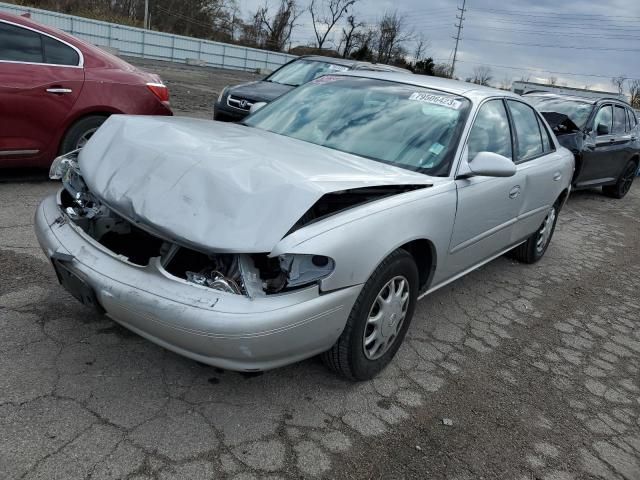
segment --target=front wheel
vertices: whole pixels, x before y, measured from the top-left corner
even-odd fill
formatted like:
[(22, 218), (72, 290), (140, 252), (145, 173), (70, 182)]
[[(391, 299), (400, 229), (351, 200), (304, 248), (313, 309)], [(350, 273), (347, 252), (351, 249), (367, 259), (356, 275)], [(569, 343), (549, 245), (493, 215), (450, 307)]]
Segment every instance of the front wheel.
[(536, 262), (542, 258), (548, 247), (554, 232), (557, 220), (560, 202), (556, 202), (550, 209), (538, 230), (531, 235), (524, 243), (515, 248), (510, 252), (512, 257), (521, 262), (531, 264)]
[(344, 330), (334, 346), (322, 356), (324, 363), (334, 371), (352, 380), (365, 380), (373, 378), (392, 360), (400, 346), (412, 319), (417, 299), (419, 281), (417, 266), (412, 256), (404, 250), (400, 249), (394, 252), (380, 264), (365, 284), (353, 307)]
[(634, 161), (630, 161), (626, 166), (615, 185), (603, 186), (602, 190), (604, 195), (614, 198), (619, 199), (623, 198), (629, 191), (635, 178), (638, 166)]

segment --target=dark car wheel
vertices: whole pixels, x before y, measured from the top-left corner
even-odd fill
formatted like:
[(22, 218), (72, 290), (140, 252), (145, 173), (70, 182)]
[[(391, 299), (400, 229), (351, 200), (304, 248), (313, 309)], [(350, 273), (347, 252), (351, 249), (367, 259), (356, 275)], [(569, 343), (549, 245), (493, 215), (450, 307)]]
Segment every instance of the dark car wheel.
[(638, 165), (635, 161), (630, 161), (623, 171), (616, 184), (614, 185), (603, 186), (602, 190), (605, 195), (613, 198), (620, 199), (624, 197), (629, 191), (637, 173)]
[(404, 250), (400, 249), (394, 252), (379, 265), (365, 284), (353, 307), (344, 330), (333, 347), (322, 355), (323, 362), (334, 371), (352, 380), (364, 380), (371, 379), (391, 361), (401, 344), (412, 319), (417, 299), (418, 287), (418, 269), (412, 256)]
[(539, 229), (535, 232), (522, 244), (512, 250), (509, 256), (521, 262), (531, 264), (536, 262), (542, 258), (551, 241), (557, 221), (560, 203), (556, 202), (548, 212)]
[(60, 155), (83, 147), (100, 126), (108, 117), (101, 115), (90, 115), (79, 120), (68, 129), (61, 144), (60, 151)]

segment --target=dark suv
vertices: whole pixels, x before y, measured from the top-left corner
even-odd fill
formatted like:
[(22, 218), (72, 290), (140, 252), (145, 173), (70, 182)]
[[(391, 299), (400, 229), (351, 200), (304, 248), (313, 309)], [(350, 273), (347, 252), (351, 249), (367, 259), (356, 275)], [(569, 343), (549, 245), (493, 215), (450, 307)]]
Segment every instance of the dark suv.
[(239, 121), (248, 115), (251, 107), (254, 103), (261, 102), (267, 103), (272, 101), (296, 87), (308, 82), (322, 75), (352, 70), (397, 71), (405, 73), (411, 73), (407, 70), (383, 64), (377, 64), (347, 59), (318, 56), (304, 56), (295, 59), (276, 70), (263, 80), (225, 87), (220, 93), (218, 98), (214, 105), (214, 120), (231, 121)]
[(595, 99), (546, 93), (531, 93), (524, 95), (542, 114), (553, 129), (560, 144), (572, 151), (575, 156), (575, 171), (572, 184), (574, 188), (585, 188), (601, 186), (604, 194), (616, 198), (623, 198), (631, 187), (640, 163), (640, 128), (634, 110), (626, 103), (616, 98), (603, 98)]

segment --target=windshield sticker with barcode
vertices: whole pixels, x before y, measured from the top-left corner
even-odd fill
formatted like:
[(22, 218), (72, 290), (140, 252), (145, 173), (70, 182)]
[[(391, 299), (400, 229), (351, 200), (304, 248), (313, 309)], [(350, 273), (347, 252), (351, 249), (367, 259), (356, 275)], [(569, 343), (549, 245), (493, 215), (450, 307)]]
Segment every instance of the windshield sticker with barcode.
[(340, 65), (330, 64), (329, 65), (329, 70), (334, 71), (340, 71), (340, 72), (349, 70), (348, 69), (348, 67)]
[(449, 108), (455, 109), (459, 109), (462, 104), (463, 103), (451, 97), (432, 94), (423, 93), (419, 92), (415, 92), (410, 95), (409, 99), (412, 100), (427, 103), (443, 106)]
[(321, 84), (330, 83), (339, 80), (344, 79), (344, 77), (328, 75), (327, 75), (316, 78), (316, 79), (312, 80), (311, 84), (312, 83), (317, 84)]

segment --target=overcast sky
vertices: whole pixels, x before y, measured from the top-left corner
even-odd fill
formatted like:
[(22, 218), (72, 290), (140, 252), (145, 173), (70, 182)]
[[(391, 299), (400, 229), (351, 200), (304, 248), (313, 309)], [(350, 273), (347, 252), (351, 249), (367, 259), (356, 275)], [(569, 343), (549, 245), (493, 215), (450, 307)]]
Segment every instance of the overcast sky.
[[(467, 0), (464, 25), (456, 69), (456, 76), (463, 78), (471, 76), (474, 67), (481, 65), (491, 66), (494, 84), (500, 84), (506, 77), (515, 80), (526, 74), (532, 81), (546, 82), (551, 75), (557, 77), (559, 84), (564, 83), (570, 86), (614, 90), (609, 78), (620, 75), (640, 79), (640, 0), (510, 0)], [(429, 42), (428, 55), (434, 57), (436, 61), (449, 61), (453, 50), (457, 7), (462, 7), (462, 0), (358, 0), (353, 10), (357, 18), (366, 23), (374, 23), (387, 11), (396, 11), (405, 17), (408, 26), (417, 34), (422, 34)], [(294, 31), (292, 40), (294, 44), (311, 44), (314, 37), (309, 14), (305, 14), (299, 20), (300, 25)], [(243, 15), (247, 15), (263, 4), (265, 0), (238, 0)], [(268, 0), (274, 11), (279, 0)], [(298, 0), (301, 5), (307, 5), (309, 0)], [(407, 45), (409, 51), (413, 51), (413, 45)], [(340, 40), (336, 31), (335, 42)]]

